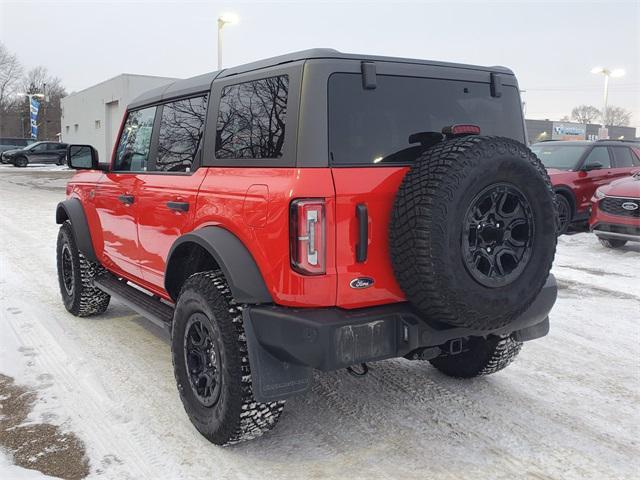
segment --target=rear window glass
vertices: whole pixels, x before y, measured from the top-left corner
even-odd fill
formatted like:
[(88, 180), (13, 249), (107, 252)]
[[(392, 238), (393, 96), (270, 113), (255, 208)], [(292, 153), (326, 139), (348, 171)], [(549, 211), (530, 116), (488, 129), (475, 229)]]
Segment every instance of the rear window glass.
[(612, 147), (613, 152), (615, 161), (615, 166), (619, 168), (632, 167), (634, 164), (634, 160), (632, 152), (630, 148), (626, 147)]
[(424, 132), (441, 132), (443, 127), (458, 124), (471, 124), (479, 126), (483, 135), (500, 135), (524, 142), (524, 130), (518, 91), (515, 87), (504, 86), (501, 98), (490, 97), (490, 84), (471, 82), (425, 78), (382, 75), (377, 75), (377, 88), (368, 90), (363, 88), (361, 74), (340, 73), (331, 75), (328, 83), (330, 160), (333, 165), (382, 165), (394, 162), (408, 163), (414, 159), (421, 147), (408, 142), (409, 135)]
[(258, 159), (262, 158), (275, 159), (283, 155), (289, 81), (287, 74), (225, 87), (222, 91), (216, 129), (216, 142), (215, 157), (221, 159)]
[(163, 106), (159, 129), (157, 158), (155, 167), (157, 171), (174, 172), (187, 172), (192, 168), (194, 159), (200, 143), (203, 130), (207, 106), (207, 96), (201, 96), (168, 103)]

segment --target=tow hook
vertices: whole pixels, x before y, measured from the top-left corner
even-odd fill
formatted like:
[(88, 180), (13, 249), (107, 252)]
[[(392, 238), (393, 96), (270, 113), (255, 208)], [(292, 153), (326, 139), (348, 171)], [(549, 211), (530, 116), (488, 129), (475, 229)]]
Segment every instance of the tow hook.
[(359, 367), (354, 368), (354, 366), (350, 366), (346, 368), (347, 372), (351, 375), (355, 377), (362, 377), (366, 376), (369, 370), (369, 366), (365, 363), (361, 363)]

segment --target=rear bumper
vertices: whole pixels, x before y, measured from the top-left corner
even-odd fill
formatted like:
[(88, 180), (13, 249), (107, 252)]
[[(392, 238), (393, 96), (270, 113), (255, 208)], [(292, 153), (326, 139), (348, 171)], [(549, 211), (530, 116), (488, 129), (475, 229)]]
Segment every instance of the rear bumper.
[(557, 298), (557, 285), (554, 277), (550, 275), (539, 296), (525, 312), (506, 326), (492, 331), (483, 331), (426, 322), (408, 303), (404, 303), (353, 310), (333, 308), (311, 309), (298, 309), (274, 306), (247, 306), (244, 311), (244, 322), (253, 374), (254, 394), (260, 402), (283, 398), (307, 389), (312, 369), (324, 371), (336, 370), (360, 363), (405, 356), (411, 352), (425, 348), (441, 346), (452, 340), (472, 336), (503, 335), (513, 334), (521, 341), (531, 340), (546, 335), (549, 327), (548, 315)]

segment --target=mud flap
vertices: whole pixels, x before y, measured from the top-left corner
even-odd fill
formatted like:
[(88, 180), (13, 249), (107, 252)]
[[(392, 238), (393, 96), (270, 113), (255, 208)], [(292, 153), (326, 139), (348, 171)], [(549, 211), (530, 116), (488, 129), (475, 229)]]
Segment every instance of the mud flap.
[(277, 359), (258, 342), (247, 308), (243, 312), (243, 322), (251, 369), (253, 394), (256, 401), (261, 402), (268, 402), (286, 399), (293, 395), (305, 392), (312, 386), (312, 367), (297, 365)]

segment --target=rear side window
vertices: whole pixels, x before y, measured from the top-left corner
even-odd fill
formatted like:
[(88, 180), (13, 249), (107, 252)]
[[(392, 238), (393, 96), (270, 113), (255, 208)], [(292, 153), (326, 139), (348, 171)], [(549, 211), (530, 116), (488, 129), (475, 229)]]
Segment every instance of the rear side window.
[(632, 167), (634, 164), (634, 160), (632, 151), (627, 147), (611, 147), (614, 157), (615, 167), (620, 168)]
[(584, 162), (584, 166), (591, 164), (599, 164), (603, 168), (611, 168), (611, 162), (607, 147), (603, 146), (597, 146), (599, 147), (594, 147), (587, 157)]
[(216, 128), (216, 158), (225, 159), (274, 159), (282, 157), (285, 133), (289, 79), (286, 74), (224, 87), (221, 96)]
[(156, 110), (155, 106), (130, 112), (124, 125), (118, 145), (113, 169), (116, 171), (127, 171), (138, 172), (147, 170), (148, 161), (153, 127)]
[(363, 88), (361, 74), (338, 73), (330, 76), (328, 84), (330, 161), (335, 165), (369, 165), (412, 161), (420, 150), (419, 146), (409, 144), (408, 139), (410, 135), (423, 132), (441, 132), (443, 127), (458, 124), (473, 124), (479, 126), (483, 135), (497, 135), (509, 137), (524, 143), (524, 131), (519, 94), (515, 87), (504, 86), (501, 98), (491, 97), (489, 84), (463, 81), (384, 75), (377, 75), (377, 88), (368, 90)]
[(155, 169), (159, 171), (172, 172), (183, 172), (190, 171), (202, 137), (207, 105), (207, 96), (201, 96), (168, 103), (163, 105), (159, 128), (157, 157)]

